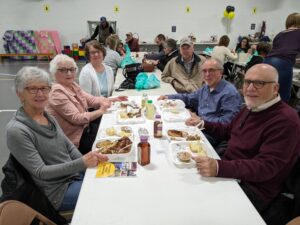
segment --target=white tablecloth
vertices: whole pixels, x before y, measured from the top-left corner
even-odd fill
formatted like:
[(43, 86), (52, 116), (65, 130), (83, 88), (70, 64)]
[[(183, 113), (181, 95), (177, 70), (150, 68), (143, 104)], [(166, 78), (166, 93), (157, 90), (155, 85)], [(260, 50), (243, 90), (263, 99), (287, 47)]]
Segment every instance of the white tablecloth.
[[(170, 158), (169, 143), (167, 139), (154, 139), (152, 135), (150, 139), (151, 149), (151, 164), (143, 167), (138, 165), (138, 170), (137, 177), (129, 178), (95, 178), (96, 169), (87, 169), (80, 194), (72, 221), (72, 225), (93, 225), (97, 224), (110, 225), (196, 225), (202, 224), (207, 225), (256, 225), (265, 224), (260, 216), (234, 179), (206, 178), (200, 176), (197, 172), (196, 168), (180, 168), (176, 167)], [(100, 128), (110, 127), (116, 124), (116, 115), (112, 113), (103, 116)], [(147, 119), (144, 124), (133, 125), (131, 126), (134, 131), (136, 145), (138, 138), (137, 130), (140, 126), (148, 129), (151, 135), (153, 134), (153, 121)], [(163, 127), (164, 134), (167, 128), (175, 128), (185, 125), (181, 122), (175, 123), (168, 123), (164, 122)], [(205, 140), (208, 147), (209, 155), (214, 157), (218, 157), (206, 139)], [(132, 97), (139, 103), (142, 97)], [(152, 96), (153, 100), (159, 96)]]

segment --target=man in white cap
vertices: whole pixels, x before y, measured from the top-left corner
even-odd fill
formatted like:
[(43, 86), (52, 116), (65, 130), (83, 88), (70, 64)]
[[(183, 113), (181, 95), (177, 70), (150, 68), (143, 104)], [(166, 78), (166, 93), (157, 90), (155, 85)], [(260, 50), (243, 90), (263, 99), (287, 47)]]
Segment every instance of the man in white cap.
[(98, 40), (101, 44), (105, 44), (108, 36), (115, 33), (115, 32), (108, 22), (106, 18), (107, 17), (102, 16), (100, 19), (100, 21), (99, 25), (97, 25), (93, 34), (90, 39), (81, 39), (80, 42), (84, 45), (91, 40), (96, 39), (97, 35), (98, 36)]
[(178, 93), (191, 93), (199, 89), (203, 84), (203, 77), (201, 71), (201, 66), (205, 60), (205, 57), (196, 55), (194, 52), (194, 45), (190, 38), (186, 37), (180, 40), (180, 54), (176, 57), (171, 60), (166, 66), (163, 72), (161, 77), (163, 82), (171, 83), (172, 85)]

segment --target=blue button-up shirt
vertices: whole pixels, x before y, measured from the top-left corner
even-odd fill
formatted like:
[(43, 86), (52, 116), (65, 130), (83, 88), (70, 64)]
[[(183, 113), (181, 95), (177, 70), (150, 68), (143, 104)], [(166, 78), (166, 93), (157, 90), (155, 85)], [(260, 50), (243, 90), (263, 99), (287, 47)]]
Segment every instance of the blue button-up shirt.
[(205, 85), (199, 89), (195, 92), (186, 94), (180, 94), (168, 95), (168, 99), (180, 99), (185, 102), (187, 108), (191, 108), (195, 110), (200, 117), (205, 121), (214, 122), (219, 122), (225, 124), (230, 123), (236, 114), (240, 111), (242, 103), (242, 99), (239, 93), (235, 87), (230, 83), (222, 79), (215, 89), (211, 91), (208, 85)]

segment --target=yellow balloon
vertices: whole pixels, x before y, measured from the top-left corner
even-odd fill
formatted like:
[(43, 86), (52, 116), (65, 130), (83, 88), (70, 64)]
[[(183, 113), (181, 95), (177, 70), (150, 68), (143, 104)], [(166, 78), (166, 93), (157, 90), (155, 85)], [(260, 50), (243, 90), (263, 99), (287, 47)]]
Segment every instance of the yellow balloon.
[(231, 12), (228, 14), (228, 18), (231, 20), (235, 17), (235, 13), (233, 12)]
[(228, 18), (228, 14), (229, 15), (226, 9), (224, 12), (224, 17), (227, 18)]

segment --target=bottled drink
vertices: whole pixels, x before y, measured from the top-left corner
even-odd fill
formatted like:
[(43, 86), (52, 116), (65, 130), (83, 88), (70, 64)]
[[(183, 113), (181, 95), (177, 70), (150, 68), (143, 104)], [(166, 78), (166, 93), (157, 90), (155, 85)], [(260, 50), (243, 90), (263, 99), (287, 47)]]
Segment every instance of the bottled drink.
[(147, 93), (143, 93), (142, 97), (141, 106), (143, 109), (146, 105), (147, 100), (148, 102), (148, 97)]
[(138, 163), (143, 166), (149, 164), (150, 164), (150, 144), (148, 142), (148, 137), (144, 136), (141, 136), (140, 139), (140, 143), (138, 143)]
[(140, 138), (141, 137), (143, 136), (148, 138), (149, 137), (149, 133), (147, 129), (145, 128), (141, 128), (143, 127), (139, 128), (138, 133)]
[(146, 117), (150, 120), (152, 120), (154, 118), (155, 110), (154, 106), (152, 102), (152, 100), (148, 100), (146, 106)]
[(162, 128), (163, 122), (162, 124), (161, 116), (158, 114), (156, 114), (154, 124), (154, 137), (157, 138), (161, 138), (162, 136)]

